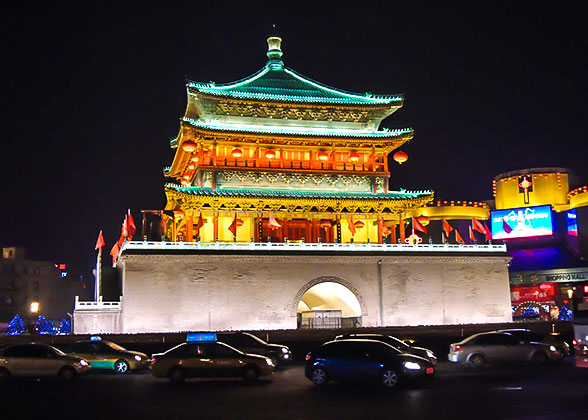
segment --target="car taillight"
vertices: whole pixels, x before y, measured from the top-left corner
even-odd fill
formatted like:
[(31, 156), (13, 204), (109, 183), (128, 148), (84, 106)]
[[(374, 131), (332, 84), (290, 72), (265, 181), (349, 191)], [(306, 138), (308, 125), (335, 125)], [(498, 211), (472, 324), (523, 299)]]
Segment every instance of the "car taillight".
[(309, 353), (308, 353), (305, 358), (306, 362), (307, 361), (311, 358), (311, 354)]
[(461, 349), (461, 345), (455, 345), (454, 348), (455, 351), (460, 351)]
[(155, 363), (157, 361), (156, 357), (152, 357), (151, 362), (151, 363)]
[(578, 341), (574, 339), (572, 342), (573, 345), (576, 346), (578, 345)]

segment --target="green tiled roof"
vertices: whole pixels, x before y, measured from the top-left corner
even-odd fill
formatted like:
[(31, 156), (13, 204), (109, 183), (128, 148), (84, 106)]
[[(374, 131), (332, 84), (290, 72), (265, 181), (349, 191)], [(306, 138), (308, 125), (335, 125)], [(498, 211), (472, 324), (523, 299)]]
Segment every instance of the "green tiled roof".
[(403, 200), (412, 199), (430, 196), (433, 192), (428, 190), (418, 191), (396, 191), (385, 194), (377, 194), (343, 193), (339, 192), (335, 193), (324, 192), (276, 191), (228, 190), (215, 190), (207, 188), (193, 187), (183, 187), (179, 185), (168, 183), (165, 187), (183, 193), (194, 195), (212, 197), (236, 197), (259, 198), (289, 198), (336, 199), (343, 199), (372, 200), (376, 201), (383, 200)]
[(284, 66), (281, 60), (270, 60), (263, 68), (251, 76), (235, 82), (217, 85), (213, 82), (203, 83), (191, 81), (187, 84), (188, 88), (211, 95), (243, 99), (265, 100), (285, 102), (324, 103), (355, 105), (402, 105), (403, 95), (377, 95), (348, 92), (322, 84), (297, 73), (293, 70)]
[(307, 136), (318, 137), (316, 136), (340, 137), (363, 138), (396, 138), (413, 132), (412, 128), (392, 129), (387, 129), (375, 131), (366, 131), (347, 129), (324, 129), (311, 127), (281, 126), (243, 125), (233, 124), (223, 124), (222, 122), (214, 121), (195, 120), (184, 116), (181, 120), (194, 127), (209, 130), (228, 132), (238, 132), (254, 134), (265, 134)]

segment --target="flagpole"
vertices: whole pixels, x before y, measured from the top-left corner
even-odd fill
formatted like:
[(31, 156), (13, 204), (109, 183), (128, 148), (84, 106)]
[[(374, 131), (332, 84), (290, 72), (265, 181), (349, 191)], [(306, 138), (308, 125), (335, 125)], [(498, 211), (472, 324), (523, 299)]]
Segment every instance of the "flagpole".
[(101, 280), (101, 250), (102, 248), (100, 246), (97, 258), (96, 269), (95, 293), (95, 302), (98, 302), (100, 294)]

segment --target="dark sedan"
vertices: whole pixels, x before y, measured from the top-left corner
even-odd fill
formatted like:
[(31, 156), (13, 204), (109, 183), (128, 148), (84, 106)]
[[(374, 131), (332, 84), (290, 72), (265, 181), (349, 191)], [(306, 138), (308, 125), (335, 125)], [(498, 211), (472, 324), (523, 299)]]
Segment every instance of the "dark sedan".
[(373, 334), (350, 334), (340, 335), (335, 338), (335, 340), (362, 339), (381, 341), (391, 345), (404, 353), (412, 354), (418, 356), (428, 359), (433, 365), (437, 365), (437, 358), (433, 351), (422, 347), (413, 346), (406, 342), (390, 335), (371, 333)]
[(224, 332), (222, 333), (217, 333), (218, 341), (225, 343), (245, 353), (262, 355), (270, 358), (275, 366), (282, 366), (292, 361), (292, 354), (289, 348), (286, 346), (278, 344), (270, 344), (252, 334), (245, 332)]
[(397, 349), (381, 341), (357, 339), (358, 340), (344, 340), (328, 342), (306, 355), (305, 376), (315, 384), (321, 386), (332, 380), (349, 381), (364, 381), (378, 383), (387, 388), (394, 388), (404, 382), (430, 380), (434, 374), (433, 364), (428, 360), (418, 356), (402, 353)]

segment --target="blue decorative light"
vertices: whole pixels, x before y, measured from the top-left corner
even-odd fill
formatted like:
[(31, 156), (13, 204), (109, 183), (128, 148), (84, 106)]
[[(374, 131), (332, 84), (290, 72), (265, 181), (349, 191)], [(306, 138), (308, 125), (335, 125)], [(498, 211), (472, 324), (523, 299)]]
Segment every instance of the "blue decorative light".
[(5, 330), (5, 334), (10, 335), (18, 335), (23, 334), (27, 331), (26, 330), (22, 319), (17, 313), (11, 321), (8, 326)]

